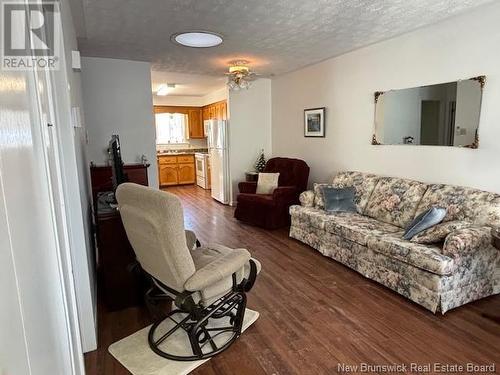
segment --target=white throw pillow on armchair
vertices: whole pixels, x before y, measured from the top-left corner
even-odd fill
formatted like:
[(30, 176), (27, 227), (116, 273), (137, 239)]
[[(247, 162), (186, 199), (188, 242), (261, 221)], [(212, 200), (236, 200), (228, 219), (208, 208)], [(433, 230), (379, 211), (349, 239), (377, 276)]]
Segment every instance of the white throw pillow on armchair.
[(280, 173), (259, 173), (258, 178), (256, 193), (257, 194), (272, 194), (274, 190), (278, 187), (278, 181)]

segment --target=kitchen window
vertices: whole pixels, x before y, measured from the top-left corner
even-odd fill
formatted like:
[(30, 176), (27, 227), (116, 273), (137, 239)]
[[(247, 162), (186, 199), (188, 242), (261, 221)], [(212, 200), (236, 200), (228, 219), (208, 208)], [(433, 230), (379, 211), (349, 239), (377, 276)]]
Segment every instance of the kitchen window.
[(156, 144), (179, 144), (186, 143), (187, 119), (187, 115), (179, 113), (155, 113), (156, 135)]

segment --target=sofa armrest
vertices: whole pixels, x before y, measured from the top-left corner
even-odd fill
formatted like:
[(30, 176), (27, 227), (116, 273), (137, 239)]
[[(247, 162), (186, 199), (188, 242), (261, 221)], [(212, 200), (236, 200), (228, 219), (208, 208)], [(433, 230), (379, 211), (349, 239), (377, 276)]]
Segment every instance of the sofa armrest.
[(468, 256), (480, 249), (490, 246), (492, 243), (491, 227), (469, 227), (456, 230), (451, 233), (446, 237), (442, 253), (453, 258), (458, 259)]
[(246, 182), (241, 182), (238, 184), (238, 188), (240, 193), (255, 194), (256, 192), (257, 186), (257, 182), (248, 182), (244, 181)]
[(314, 205), (314, 200), (315, 196), (314, 191), (310, 190), (309, 190), (302, 192), (299, 197), (299, 199), (301, 206), (306, 207), (313, 207)]
[(248, 263), (251, 257), (250, 253), (245, 249), (235, 249), (217, 258), (200, 269), (195, 272), (184, 284), (184, 288), (189, 291), (200, 291), (230, 276), (244, 267), (246, 263)]

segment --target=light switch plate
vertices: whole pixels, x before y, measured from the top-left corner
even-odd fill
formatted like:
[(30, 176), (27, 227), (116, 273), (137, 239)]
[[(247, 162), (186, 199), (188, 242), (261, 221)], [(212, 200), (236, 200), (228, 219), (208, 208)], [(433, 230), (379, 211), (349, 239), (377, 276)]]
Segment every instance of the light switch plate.
[(82, 123), (81, 116), (80, 107), (76, 106), (75, 106), (71, 108), (71, 118), (72, 126), (75, 128), (80, 128), (82, 127)]
[(72, 60), (72, 69), (76, 71), (81, 71), (81, 63), (80, 52), (77, 50), (73, 50), (71, 54)]

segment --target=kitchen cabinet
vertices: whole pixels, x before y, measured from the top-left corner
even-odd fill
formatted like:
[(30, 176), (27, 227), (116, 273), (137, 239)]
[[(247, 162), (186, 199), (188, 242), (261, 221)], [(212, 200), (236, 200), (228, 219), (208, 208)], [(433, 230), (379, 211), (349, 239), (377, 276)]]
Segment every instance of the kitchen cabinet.
[(188, 113), (189, 139), (200, 139), (205, 138), (203, 126), (202, 112), (201, 108), (188, 109)]
[(227, 120), (227, 102), (228, 101), (224, 100), (222, 101), (216, 102), (203, 107), (202, 109), (202, 113), (203, 121), (205, 120), (212, 119)]
[(158, 155), (158, 166), (160, 187), (188, 184), (194, 184), (196, 179), (194, 159), (194, 155)]
[(159, 174), (160, 186), (163, 186), (178, 185), (178, 178), (177, 165), (163, 165), (159, 164)]
[(178, 184), (189, 184), (194, 183), (196, 179), (194, 162), (189, 164), (178, 164)]
[(202, 119), (203, 121), (211, 119), (210, 118), (210, 111), (209, 106), (206, 106), (202, 108)]

